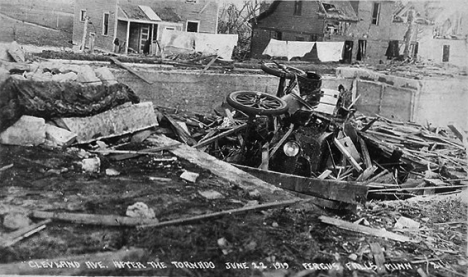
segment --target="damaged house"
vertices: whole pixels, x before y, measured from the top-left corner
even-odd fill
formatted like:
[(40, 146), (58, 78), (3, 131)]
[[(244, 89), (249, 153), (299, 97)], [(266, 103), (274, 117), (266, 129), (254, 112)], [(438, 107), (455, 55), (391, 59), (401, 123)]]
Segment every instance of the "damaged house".
[[(253, 19), (253, 24), (252, 47), (251, 46), (252, 57), (257, 57), (261, 56), (271, 39), (283, 41), (323, 42), (321, 41), (344, 42), (348, 47), (344, 57), (348, 59), (353, 47), (353, 42), (348, 39), (349, 32), (358, 21), (355, 11), (350, 1), (274, 1), (266, 11), (260, 14), (257, 18)], [(290, 55), (302, 57), (304, 53), (291, 53)], [(313, 59), (317, 57), (310, 57)]]
[(218, 5), (217, 1), (201, 0), (147, 1), (143, 0), (136, 1), (124, 0), (76, 0), (73, 32), (73, 44), (78, 45), (84, 45), (107, 51), (112, 51), (126, 54), (130, 52), (150, 54), (157, 54), (159, 50), (158, 43), (161, 39), (164, 31), (169, 30), (215, 34), (217, 33), (218, 11)]
[[(341, 61), (348, 62), (365, 60), (375, 62), (390, 59), (397, 59), (403, 57), (405, 48), (409, 57), (416, 58), (418, 53), (418, 35), (423, 27), (429, 25), (430, 21), (426, 19), (426, 15), (424, 3), (410, 2), (404, 4), (400, 1), (275, 1), (269, 8), (255, 19), (253, 31), (252, 46), (252, 57), (258, 57), (265, 54), (265, 50), (271, 39), (275, 40), (293, 42), (297, 41), (342, 42), (342, 52)], [(300, 57), (307, 59), (309, 55), (303, 52)], [(316, 43), (320, 56), (320, 43)], [(311, 56), (314, 57), (315, 48), (311, 50)], [(330, 43), (324, 47), (329, 47)]]

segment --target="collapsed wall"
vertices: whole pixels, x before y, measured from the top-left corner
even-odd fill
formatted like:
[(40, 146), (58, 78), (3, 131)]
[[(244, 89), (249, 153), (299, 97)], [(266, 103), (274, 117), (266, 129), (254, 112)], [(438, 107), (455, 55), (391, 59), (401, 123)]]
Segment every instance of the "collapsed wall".
[(337, 69), (336, 76), (340, 78), (355, 80), (357, 85), (357, 95), (362, 95), (356, 104), (356, 108), (365, 114), (370, 115), (380, 114), (385, 117), (402, 121), (413, 121), (424, 125), (428, 123), (435, 127), (444, 127), (451, 123), (456, 123), (464, 129), (468, 129), (468, 115), (466, 107), (466, 103), (468, 103), (468, 77), (459, 75), (445, 75), (421, 76), (417, 79), (413, 78), (391, 75), (373, 71), (368, 69), (344, 67)]
[[(324, 76), (322, 83), (322, 88), (337, 89), (340, 84), (349, 89), (355, 81), (359, 98), (356, 104), (358, 111), (368, 115), (379, 114), (388, 118), (403, 121), (412, 121), (422, 124), (430, 123), (434, 126), (444, 126), (453, 121), (463, 128), (468, 129), (466, 106), (468, 98), (467, 76), (424, 77), (419, 79), (390, 75), (361, 68), (338, 68), (335, 76)], [(245, 90), (276, 93), (279, 81), (278, 77), (262, 74), (242, 74), (202, 73), (198, 71), (167, 71), (147, 68), (137, 70), (153, 83), (147, 84), (125, 70), (118, 70), (112, 71), (118, 80), (130, 86), (142, 100), (151, 101), (157, 106), (172, 107), (184, 111), (203, 113), (212, 113), (214, 105), (223, 101), (229, 92)]]

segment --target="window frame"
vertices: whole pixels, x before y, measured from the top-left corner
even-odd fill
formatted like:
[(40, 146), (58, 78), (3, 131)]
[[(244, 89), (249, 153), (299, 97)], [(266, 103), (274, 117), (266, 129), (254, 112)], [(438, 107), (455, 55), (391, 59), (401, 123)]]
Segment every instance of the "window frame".
[[(102, 35), (104, 36), (108, 36), (109, 34), (109, 32), (110, 12), (103, 12), (102, 29)], [(106, 22), (106, 14), (107, 16), (107, 25)], [(106, 24), (107, 26), (107, 31), (106, 28)]]
[(302, 15), (303, 1), (301, 0), (295, 0), (294, 3), (294, 11), (293, 15), (297, 16), (301, 16)]
[[(381, 3), (377, 2), (373, 2), (372, 9), (371, 19), (371, 23), (372, 25), (376, 25), (378, 26), (380, 22), (380, 15), (381, 7)], [(377, 6), (377, 10), (376, 8)], [(375, 14), (375, 18), (374, 16)]]
[(85, 21), (87, 14), (87, 10), (85, 9), (81, 9), (80, 12), (80, 22), (85, 22)]
[(186, 23), (186, 32), (188, 32), (188, 27), (189, 23), (195, 23), (197, 24), (197, 28), (196, 33), (199, 33), (200, 31), (200, 21), (198, 20), (187, 20)]

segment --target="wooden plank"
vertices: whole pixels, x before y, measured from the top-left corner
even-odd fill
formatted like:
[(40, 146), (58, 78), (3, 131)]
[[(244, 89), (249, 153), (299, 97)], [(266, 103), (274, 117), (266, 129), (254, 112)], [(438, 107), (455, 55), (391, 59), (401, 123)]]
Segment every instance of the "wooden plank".
[(127, 134), (146, 129), (151, 127), (158, 126), (158, 122), (154, 110), (152, 102), (145, 102), (125, 107), (118, 107), (93, 116), (85, 117), (80, 117), (62, 118), (60, 119), (69, 130), (77, 135), (76, 139), (79, 144), (87, 143), (104, 138), (108, 138)]
[(182, 224), (186, 224), (196, 222), (202, 220), (211, 219), (226, 215), (230, 215), (244, 213), (251, 211), (256, 211), (275, 208), (289, 206), (305, 200), (303, 199), (292, 199), (294, 200), (289, 200), (271, 203), (262, 204), (260, 205), (249, 206), (237, 209), (233, 209), (202, 215), (183, 219), (179, 219), (163, 222), (151, 224), (147, 224), (139, 227), (140, 228), (144, 228), (151, 227), (155, 228)]
[(378, 273), (382, 273), (381, 274), (386, 272), (384, 268), (385, 260), (384, 254), (382, 250), (382, 248), (379, 243), (370, 243), (369, 245), (374, 258), (374, 260), (378, 268), (377, 269)]
[(336, 107), (335, 105), (331, 105), (324, 103), (319, 103), (319, 104), (314, 110), (314, 112), (318, 112), (331, 115), (333, 114)]
[(372, 167), (372, 160), (369, 153), (368, 148), (364, 140), (364, 139), (359, 136), (358, 135), (358, 139), (360, 146), (362, 155), (364, 163), (366, 166), (366, 168), (368, 168)]
[(21, 47), (20, 47), (16, 41), (13, 41), (8, 47), (7, 51), (16, 63), (23, 63), (26, 61), (25, 57), (25, 53)]
[(195, 145), (197, 143), (195, 139), (191, 137), (191, 136), (182, 126), (177, 123), (177, 121), (167, 114), (164, 114), (165, 118), (168, 120), (176, 134), (183, 142), (191, 146)]
[(333, 200), (353, 204), (366, 203), (368, 187), (360, 185), (354, 182), (345, 182), (329, 180), (323, 180), (315, 178), (309, 178), (295, 175), (287, 174), (271, 171), (267, 171), (245, 166), (235, 165), (237, 167), (265, 181), (282, 188), (289, 190), (330, 200)]
[(401, 235), (384, 230), (380, 229), (376, 229), (369, 227), (356, 224), (338, 219), (333, 218), (325, 216), (320, 216), (319, 218), (322, 222), (339, 227), (339, 228), (365, 234), (390, 239), (397, 241), (404, 242), (408, 242), (412, 240), (409, 237)]
[(45, 228), (45, 225), (51, 222), (51, 221), (52, 220), (48, 219), (38, 223), (25, 227), (11, 233), (8, 233), (0, 237), (0, 247), (8, 247), (15, 244), (17, 242)]
[(450, 129), (457, 137), (459, 139), (463, 142), (461, 143), (465, 143), (467, 135), (466, 133), (461, 127), (454, 123), (450, 124), (448, 126)]
[[(248, 191), (256, 189), (261, 193), (263, 199), (267, 201), (293, 199), (296, 197), (289, 192), (270, 184), (252, 175), (241, 170), (230, 164), (220, 160), (204, 152), (198, 150), (185, 144), (181, 144), (176, 148), (169, 151), (177, 156), (201, 167), (211, 171), (211, 173), (222, 179), (237, 185), (243, 189)], [(178, 142), (163, 135), (154, 135), (146, 140), (148, 142), (156, 146), (172, 145)]]
[[(146, 250), (138, 248), (133, 248), (127, 249), (126, 248), (113, 252), (109, 252), (95, 253), (71, 256), (56, 258), (41, 259), (17, 262), (18, 263), (4, 264), (0, 264), (0, 271), (2, 275), (27, 275), (36, 276), (40, 275), (59, 276), (86, 275), (84, 273), (88, 273), (87, 275), (95, 275), (99, 272), (104, 272), (107, 267), (111, 270), (115, 270), (114, 261), (119, 261), (138, 262), (143, 263), (147, 260), (148, 254)], [(105, 268), (98, 267), (94, 269), (87, 266), (86, 262), (91, 262), (95, 263), (100, 262)], [(53, 267), (41, 267), (40, 265), (45, 262)], [(67, 264), (66, 262), (71, 262)]]
[(227, 136), (244, 129), (248, 127), (247, 123), (244, 123), (231, 129), (221, 133), (197, 144), (193, 147), (197, 148), (200, 148), (209, 144), (219, 139)]
[(362, 172), (363, 170), (356, 160), (353, 158), (346, 148), (340, 141), (335, 138), (334, 139), (334, 143), (335, 145), (351, 164), (358, 172)]
[(157, 219), (137, 218), (128, 217), (112, 215), (85, 214), (83, 213), (66, 213), (56, 212), (36, 211), (32, 211), (32, 217), (36, 218), (45, 219), (49, 219), (70, 222), (78, 224), (100, 225), (107, 226), (135, 226), (145, 224), (157, 223), (159, 221)]
[(111, 57), (110, 56), (111, 61), (115, 64), (125, 69), (131, 73), (138, 77), (144, 81), (149, 84), (150, 84), (154, 83), (152, 82), (147, 79), (142, 75), (136, 71), (126, 65), (125, 65), (121, 62), (115, 58)]

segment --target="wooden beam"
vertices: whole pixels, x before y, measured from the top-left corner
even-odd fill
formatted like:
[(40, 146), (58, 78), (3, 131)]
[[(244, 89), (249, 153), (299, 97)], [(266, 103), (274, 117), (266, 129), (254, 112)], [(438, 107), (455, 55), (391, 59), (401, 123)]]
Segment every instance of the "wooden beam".
[(202, 220), (210, 219), (226, 215), (229, 215), (245, 213), (251, 211), (256, 211), (275, 208), (281, 207), (288, 206), (304, 201), (304, 199), (292, 199), (294, 200), (289, 200), (277, 202), (263, 204), (259, 205), (249, 206), (237, 209), (233, 209), (202, 215), (183, 219), (179, 219), (163, 222), (139, 226), (139, 228), (156, 227), (162, 227), (182, 224), (186, 224), (196, 222)]
[(334, 143), (335, 145), (338, 149), (346, 158), (351, 164), (358, 172), (362, 172), (363, 170), (357, 162), (348, 151), (345, 147), (338, 139), (334, 138)]
[(354, 182), (345, 182), (329, 180), (323, 180), (315, 178), (309, 178), (295, 175), (287, 174), (271, 171), (267, 171), (245, 166), (235, 165), (237, 167), (265, 181), (282, 188), (285, 189), (330, 200), (338, 201), (351, 204), (366, 203), (368, 187), (360, 185)]
[(458, 138), (464, 143), (466, 142), (467, 135), (466, 133), (461, 127), (454, 123), (450, 124), (448, 126), (451, 130), (457, 137)]
[(245, 123), (231, 129), (221, 133), (208, 139), (204, 141), (200, 142), (193, 147), (197, 148), (200, 148), (209, 144), (217, 140), (227, 136), (244, 129), (247, 127), (247, 123)]
[[(8, 264), (0, 264), (0, 273), (7, 275), (32, 275), (36, 276), (41, 275), (65, 276), (80, 275), (86, 275), (83, 273), (87, 273), (90, 275), (99, 275), (99, 272), (104, 272), (106, 267), (113, 272), (115, 272), (115, 268), (114, 261), (138, 262), (143, 263), (147, 260), (148, 253), (146, 250), (138, 248), (131, 248), (129, 249), (124, 249), (113, 252), (94, 253), (56, 258), (52, 258), (24, 261)], [(86, 262), (92, 262), (96, 267), (95, 269), (91, 268)], [(45, 262), (53, 267), (45, 267), (39, 266)], [(104, 268), (102, 268), (97, 264), (99, 261)], [(66, 264), (66, 260), (71, 263)]]
[[(213, 174), (220, 178), (238, 186), (247, 191), (256, 189), (261, 193), (262, 197), (265, 201), (279, 201), (297, 198), (292, 194), (266, 182), (250, 174), (245, 172), (226, 162), (220, 160), (204, 152), (198, 150), (185, 144), (181, 144), (176, 148), (169, 151), (179, 157), (208, 170)], [(176, 141), (163, 135), (154, 135), (146, 140), (156, 146), (172, 145), (178, 141)]]
[(125, 65), (121, 62), (115, 58), (111, 57), (110, 58), (110, 59), (112, 62), (120, 67), (125, 69), (131, 73), (138, 77), (144, 81), (149, 84), (153, 84), (153, 82), (152, 82), (142, 75), (133, 69), (126, 65)]
[(45, 219), (49, 219), (70, 222), (78, 224), (100, 225), (107, 226), (135, 226), (145, 224), (157, 223), (159, 221), (156, 219), (139, 218), (125, 217), (126, 216), (106, 215), (88, 214), (80, 213), (66, 213), (56, 212), (36, 211), (32, 211), (32, 217), (36, 218)]
[(374, 236), (386, 238), (402, 242), (408, 242), (412, 240), (409, 237), (401, 235), (384, 230), (380, 229), (376, 229), (369, 227), (356, 224), (338, 219), (325, 216), (320, 216), (319, 219), (324, 223), (336, 226), (343, 229)]

